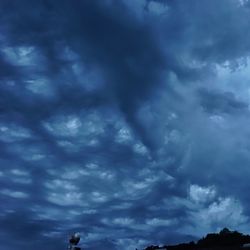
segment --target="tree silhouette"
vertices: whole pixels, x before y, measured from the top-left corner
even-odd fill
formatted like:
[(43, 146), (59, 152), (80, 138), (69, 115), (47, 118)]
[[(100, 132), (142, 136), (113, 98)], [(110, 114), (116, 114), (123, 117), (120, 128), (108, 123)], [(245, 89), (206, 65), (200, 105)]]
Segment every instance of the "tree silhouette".
[[(197, 241), (197, 243), (193, 242), (178, 244), (179, 245), (164, 246), (169, 250), (221, 250), (228, 250), (228, 249), (232, 250), (236, 250), (241, 249), (244, 244), (250, 243), (250, 236), (248, 235), (243, 235), (243, 234), (236, 231), (231, 231), (227, 228), (223, 228), (219, 233), (210, 233), (208, 234), (204, 237)], [(144, 249), (147, 250), (162, 249), (158, 246), (154, 246), (152, 245)]]

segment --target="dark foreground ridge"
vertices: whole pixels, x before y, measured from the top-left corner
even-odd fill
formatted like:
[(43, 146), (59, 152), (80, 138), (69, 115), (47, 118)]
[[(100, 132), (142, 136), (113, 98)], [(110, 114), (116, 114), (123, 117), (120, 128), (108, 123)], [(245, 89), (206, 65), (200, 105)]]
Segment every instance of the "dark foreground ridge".
[(145, 248), (145, 250), (165, 249), (170, 250), (237, 250), (250, 249), (250, 235), (243, 235), (243, 234), (236, 231), (230, 231), (229, 229), (225, 228), (218, 233), (210, 233), (208, 234), (204, 237), (196, 242), (193, 241), (188, 243), (184, 243), (176, 245), (168, 245), (160, 247), (161, 246), (153, 246), (153, 245)]

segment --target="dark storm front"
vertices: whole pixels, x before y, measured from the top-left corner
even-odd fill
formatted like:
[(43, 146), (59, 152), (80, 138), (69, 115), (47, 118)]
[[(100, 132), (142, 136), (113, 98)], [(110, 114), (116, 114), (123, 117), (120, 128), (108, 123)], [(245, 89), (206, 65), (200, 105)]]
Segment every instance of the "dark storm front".
[[(151, 245), (172, 245), (196, 240), (210, 232), (218, 232), (224, 226), (250, 235), (250, 139), (250, 0), (0, 0), (0, 226), (0, 241), (2, 250), (56, 250), (82, 248), (88, 250), (140, 250)], [(85, 236), (80, 243), (66, 240), (68, 233), (79, 231)]]

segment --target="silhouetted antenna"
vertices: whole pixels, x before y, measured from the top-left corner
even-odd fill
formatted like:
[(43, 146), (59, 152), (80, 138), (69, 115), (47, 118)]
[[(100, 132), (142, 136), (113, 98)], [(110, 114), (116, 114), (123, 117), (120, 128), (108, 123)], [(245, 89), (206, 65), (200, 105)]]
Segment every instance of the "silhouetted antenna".
[(78, 242), (79, 244), (80, 238), (80, 234), (78, 233), (74, 233), (74, 234), (70, 236), (69, 240), (69, 244), (68, 249), (71, 250), (81, 250), (81, 248), (79, 247), (77, 247)]

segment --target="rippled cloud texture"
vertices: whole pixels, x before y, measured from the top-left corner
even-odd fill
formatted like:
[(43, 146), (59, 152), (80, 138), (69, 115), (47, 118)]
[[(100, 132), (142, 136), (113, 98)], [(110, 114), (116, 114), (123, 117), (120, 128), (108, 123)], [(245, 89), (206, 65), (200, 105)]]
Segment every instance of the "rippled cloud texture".
[(250, 5), (249, 1), (225, 0), (73, 0), (0, 0), (0, 212), (0, 241), (5, 250), (26, 249), (65, 249), (69, 233), (76, 231), (81, 232), (83, 249), (130, 249), (141, 248), (151, 244), (167, 244), (193, 239), (211, 231), (219, 231), (223, 226), (250, 234), (250, 204), (248, 191), (250, 187), (250, 145), (249, 138), (250, 68), (248, 61), (250, 50)]

